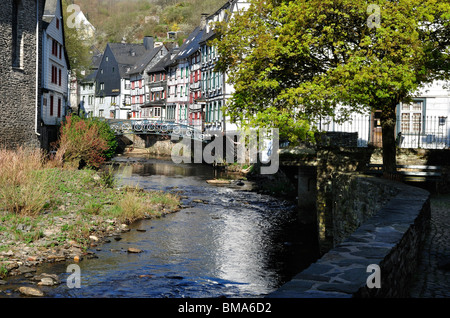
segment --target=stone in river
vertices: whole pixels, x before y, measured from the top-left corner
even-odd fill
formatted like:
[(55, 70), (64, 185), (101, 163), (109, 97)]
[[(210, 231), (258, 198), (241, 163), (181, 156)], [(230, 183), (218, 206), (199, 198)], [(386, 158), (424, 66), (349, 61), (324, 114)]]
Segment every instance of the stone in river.
[(127, 251), (130, 253), (140, 253), (143, 251), (141, 250), (136, 248), (130, 247), (129, 247)]
[(36, 288), (30, 287), (22, 286), (20, 287), (19, 288), (19, 292), (24, 295), (29, 296), (43, 297), (44, 295), (44, 293), (40, 290)]

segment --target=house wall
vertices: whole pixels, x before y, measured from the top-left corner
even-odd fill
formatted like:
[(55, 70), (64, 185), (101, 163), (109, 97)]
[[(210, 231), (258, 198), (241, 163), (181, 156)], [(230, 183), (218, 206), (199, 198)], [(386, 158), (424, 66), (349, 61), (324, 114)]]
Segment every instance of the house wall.
[[(55, 15), (43, 33), (42, 46), (42, 87), (44, 88), (41, 100), (41, 113), (42, 119), (45, 125), (59, 125), (65, 115), (68, 102), (68, 66), (64, 50), (63, 21), (61, 11), (60, 3), (58, 0)], [(57, 41), (55, 55), (53, 49), (54, 41)], [(50, 104), (53, 97), (53, 106)], [(53, 75), (53, 69), (57, 71)]]
[(95, 89), (95, 82), (93, 81), (91, 82), (82, 82), (80, 85), (80, 103), (81, 107), (80, 110), (84, 112), (86, 116), (92, 112), (92, 116), (98, 116), (98, 109), (96, 108)]

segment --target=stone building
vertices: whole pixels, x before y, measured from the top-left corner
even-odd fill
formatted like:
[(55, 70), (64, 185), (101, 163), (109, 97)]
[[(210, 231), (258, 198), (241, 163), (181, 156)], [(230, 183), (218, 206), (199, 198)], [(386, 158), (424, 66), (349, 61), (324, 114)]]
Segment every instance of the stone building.
[(12, 149), (22, 146), (40, 147), (48, 151), (50, 142), (55, 141), (59, 123), (64, 114), (67, 97), (67, 71), (69, 67), (64, 42), (64, 23), (61, 10), (61, 0), (5, 0), (0, 6), (0, 147)]
[(42, 20), (44, 9), (44, 0), (7, 0), (1, 2), (0, 9), (0, 147), (15, 148), (19, 146), (26, 146), (39, 147), (41, 143), (40, 110), (40, 73), (41, 65), (40, 56), (41, 48)]

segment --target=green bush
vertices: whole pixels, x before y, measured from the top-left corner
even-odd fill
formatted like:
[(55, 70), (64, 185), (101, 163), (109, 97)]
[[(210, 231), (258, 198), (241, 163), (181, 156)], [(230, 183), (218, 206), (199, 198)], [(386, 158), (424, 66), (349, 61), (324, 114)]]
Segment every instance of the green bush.
[(97, 119), (84, 118), (74, 115), (66, 117), (61, 129), (61, 133), (59, 141), (59, 148), (56, 157), (63, 158), (63, 162), (68, 162), (82, 166), (87, 165), (88, 167), (97, 168), (107, 160), (114, 156), (117, 146), (117, 142), (114, 134), (106, 122), (101, 121)]

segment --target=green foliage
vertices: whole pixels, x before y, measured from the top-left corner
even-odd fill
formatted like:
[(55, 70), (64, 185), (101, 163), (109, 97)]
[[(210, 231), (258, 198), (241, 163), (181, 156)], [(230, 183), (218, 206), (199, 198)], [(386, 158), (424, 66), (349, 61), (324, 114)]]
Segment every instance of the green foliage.
[(73, 12), (67, 12), (67, 7), (68, 5), (67, 0), (63, 0), (62, 5), (63, 17), (66, 22), (64, 27), (65, 45), (67, 52), (71, 69), (78, 79), (83, 77), (82, 72), (88, 70), (91, 64), (91, 60), (90, 47), (93, 43), (92, 43), (86, 39), (83, 39), (82, 34), (76, 28), (72, 28), (68, 27), (67, 23), (69, 15)]
[[(246, 12), (234, 15), (230, 21), (216, 24), (218, 36), (213, 44), (217, 46), (220, 58), (217, 69), (228, 71), (230, 83), (234, 85), (235, 93), (226, 109), (232, 117), (246, 125), (279, 125), (281, 135), (288, 135), (290, 140), (311, 136), (304, 129), (312, 129), (306, 122), (313, 122), (322, 116), (333, 116), (338, 120), (345, 120), (350, 112), (360, 112), (371, 109), (383, 110), (383, 123), (395, 124), (395, 108), (399, 101), (408, 101), (422, 85), (440, 78), (449, 78), (450, 61), (449, 42), (450, 3), (446, 1), (429, 0), (425, 1), (414, 0), (396, 1), (384, 0), (376, 2), (380, 9), (381, 18), (379, 27), (370, 28), (367, 21), (373, 17), (366, 1), (343, 0), (282, 1), (278, 0), (250, 0), (251, 6)], [(383, 136), (383, 142), (391, 142), (394, 136)]]
[(97, 1), (87, 0), (75, 0), (73, 3), (78, 4), (88, 19), (97, 29), (96, 40), (96, 45), (100, 50), (104, 48), (107, 42), (120, 42), (124, 38), (129, 42), (141, 42), (144, 36), (151, 36), (167, 41), (167, 31), (173, 31), (174, 27), (178, 28), (180, 39), (185, 38), (193, 29), (199, 25), (202, 12), (212, 14), (226, 2), (225, 0), (101, 0)]
[(89, 167), (99, 168), (101, 164), (114, 155), (117, 145), (114, 134), (107, 124), (107, 123), (94, 118), (82, 118), (76, 115), (72, 115), (66, 117), (61, 129), (61, 134), (59, 142), (58, 156), (63, 157), (65, 162), (72, 162), (76, 164), (80, 164), (84, 163)]
[(84, 120), (86, 120), (91, 124), (96, 126), (98, 130), (100, 137), (104, 139), (107, 143), (107, 148), (104, 152), (105, 160), (108, 160), (112, 158), (116, 154), (117, 146), (118, 148), (118, 143), (114, 132), (110, 127), (106, 121), (103, 121), (98, 118), (92, 117), (94, 118), (88, 118)]

